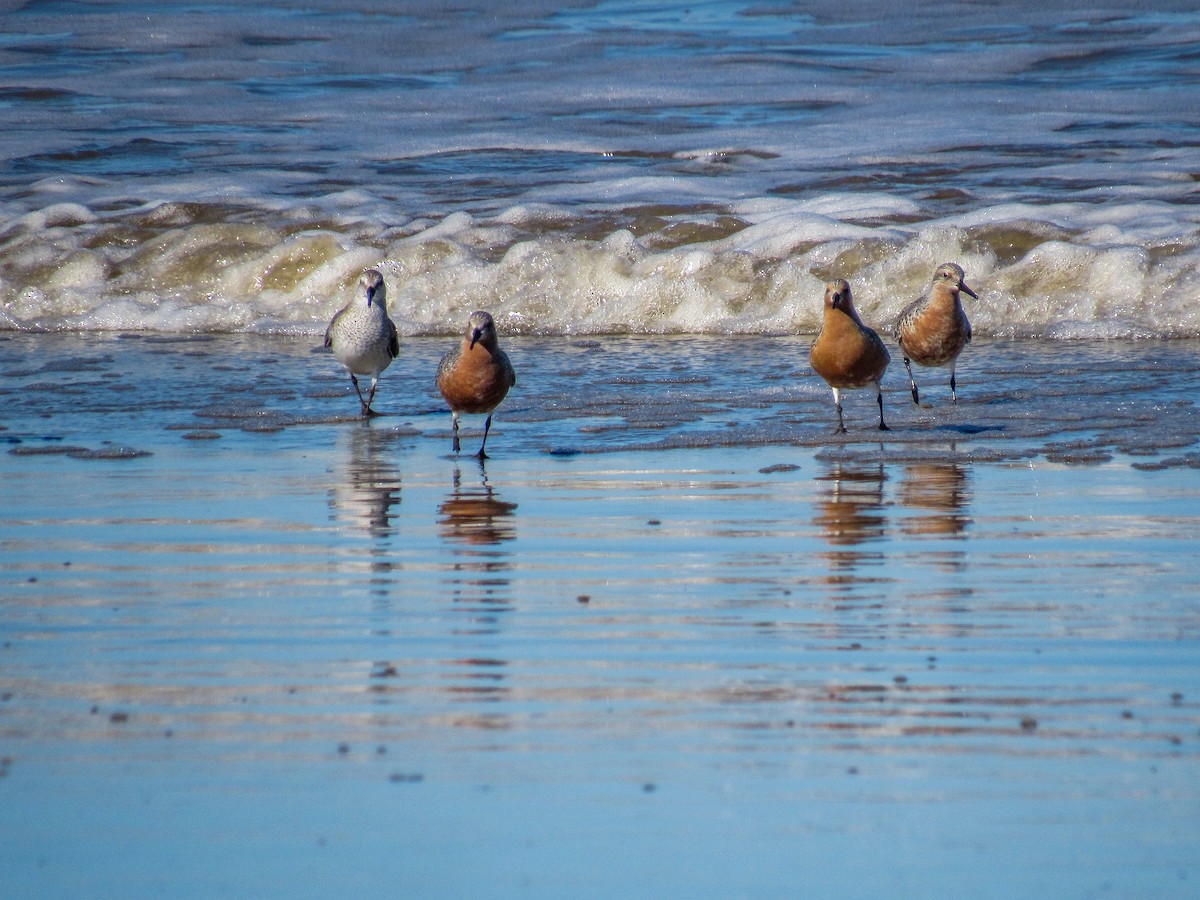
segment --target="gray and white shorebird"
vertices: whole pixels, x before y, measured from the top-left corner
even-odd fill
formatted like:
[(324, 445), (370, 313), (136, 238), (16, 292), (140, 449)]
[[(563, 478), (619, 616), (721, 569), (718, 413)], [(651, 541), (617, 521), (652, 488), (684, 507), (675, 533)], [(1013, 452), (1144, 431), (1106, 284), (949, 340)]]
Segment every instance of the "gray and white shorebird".
[(913, 402), (919, 405), (919, 393), (912, 371), (910, 361), (926, 367), (938, 367), (949, 366), (952, 401), (957, 403), (955, 371), (957, 357), (972, 339), (972, 329), (960, 299), (960, 293), (964, 292), (978, 300), (976, 293), (964, 283), (965, 271), (956, 263), (944, 263), (935, 270), (931, 286), (920, 298), (906, 307), (901, 313), (896, 326), (896, 333), (910, 383)]
[(459, 428), (459, 414), (487, 414), (481, 446), (477, 454), (480, 461), (488, 458), (485, 449), (493, 412), (516, 383), (515, 371), (506, 353), (500, 349), (494, 319), (487, 311), (475, 311), (469, 318), (461, 343), (443, 356), (436, 373), (436, 385), (452, 411), (453, 431), (452, 449), (456, 453), (460, 451)]
[(810, 365), (831, 387), (838, 416), (837, 434), (845, 433), (841, 395), (842, 390), (872, 388), (876, 391), (879, 412), (879, 431), (890, 430), (884, 421), (881, 382), (890, 361), (890, 354), (877, 332), (863, 324), (854, 305), (849, 283), (843, 279), (836, 279), (826, 284), (822, 327), (810, 351)]
[[(360, 278), (358, 294), (354, 300), (335, 314), (325, 333), (324, 346), (331, 349), (338, 361), (347, 369), (361, 404), (361, 414), (366, 417), (376, 414), (371, 408), (380, 375), (399, 354), (399, 342), (396, 327), (387, 314), (385, 281), (379, 270), (369, 269)], [(368, 395), (364, 400), (357, 376), (370, 376), (371, 383)]]

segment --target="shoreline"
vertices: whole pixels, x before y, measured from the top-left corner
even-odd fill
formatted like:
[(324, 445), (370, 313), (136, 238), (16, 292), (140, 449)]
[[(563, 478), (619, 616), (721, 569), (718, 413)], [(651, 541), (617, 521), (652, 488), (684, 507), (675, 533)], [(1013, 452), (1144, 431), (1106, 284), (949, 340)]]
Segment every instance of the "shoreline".
[[(1200, 437), (1200, 414), (1195, 405), (1200, 341), (975, 341), (959, 359), (960, 404), (950, 405), (944, 369), (915, 369), (924, 396), (920, 408), (910, 402), (903, 368), (895, 358), (882, 385), (890, 431), (882, 435), (872, 427), (873, 401), (863, 390), (846, 392), (847, 435), (832, 435), (836, 422), (830, 390), (808, 366), (809, 337), (616, 336), (602, 339), (501, 337), (518, 370), (518, 385), (496, 414), (497, 433), (510, 432), (517, 454), (560, 455), (781, 445), (858, 455), (878, 446), (880, 459), (958, 458), (983, 462), (1037, 458), (1080, 465), (1128, 458), (1140, 468), (1193, 466)], [(16, 456), (76, 450), (105, 455), (105, 446), (79, 435), (102, 433), (109, 445), (130, 443), (121, 434), (171, 432), (195, 442), (246, 432), (285, 432), (298, 427), (321, 428), (358, 421), (343, 368), (309, 336), (224, 335), (178, 336), (164, 341), (148, 335), (5, 334), (0, 341), (10, 354), (0, 384), (11, 409), (0, 434)], [(437, 361), (453, 339), (411, 338), (402, 342), (400, 358), (381, 377), (375, 427), (413, 431), (432, 440), (449, 416), (432, 383)], [(463, 426), (473, 435), (483, 423), (466, 416)], [(75, 407), (80, 396), (87, 396), (88, 409)]]

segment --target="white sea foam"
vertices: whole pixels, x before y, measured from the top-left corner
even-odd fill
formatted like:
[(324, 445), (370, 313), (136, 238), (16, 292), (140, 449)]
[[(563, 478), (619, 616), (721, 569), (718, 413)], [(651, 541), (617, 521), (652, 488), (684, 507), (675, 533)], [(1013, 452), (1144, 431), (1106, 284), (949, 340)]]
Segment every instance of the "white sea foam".
[[(867, 321), (883, 326), (924, 289), (936, 264), (958, 260), (980, 298), (968, 306), (978, 334), (1079, 336), (1200, 335), (1200, 207), (1194, 203), (1200, 160), (1192, 68), (1200, 14), (1185, 0), (1163, 0), (1149, 16), (1105, 0), (1089, 6), (1017, 0), (996, 7), (955, 0), (932, 7), (891, 0), (861, 8), (817, 0), (799, 14), (791, 5), (724, 0), (691, 7), (583, 0), (492, 5), (487, 16), (463, 16), (444, 4), (418, 0), (395, 13), (363, 0), (207, 5), (117, 1), (83, 17), (69, 4), (24, 4), (8, 12), (0, 56), (0, 110), (13, 111), (0, 139), (0, 327), (9, 329), (278, 330), (320, 332), (367, 266), (380, 265), (389, 281), (390, 310), (407, 333), (457, 331), (465, 310), (491, 308), (512, 331), (551, 333), (651, 332), (776, 333), (816, 329), (824, 279), (848, 277)], [(129, 45), (130, 10), (145, 18), (145, 41)], [(403, 47), (403, 53), (361, 53), (365, 30), (379, 47)]]
[(1108, 224), (1097, 224), (1089, 205), (1058, 204), (1047, 219), (1032, 218), (1039, 210), (1020, 203), (919, 225), (863, 223), (875, 215), (900, 217), (912, 204), (871, 196), (849, 205), (842, 194), (801, 202), (747, 201), (728, 211), (717, 228), (712, 210), (680, 210), (655, 221), (658, 229), (635, 234), (614, 210), (597, 219), (575, 216), (561, 207), (520, 204), (489, 218), (458, 212), (430, 222), (373, 230), (356, 217), (322, 218), (264, 210), (237, 222), (227, 211), (178, 204), (105, 214), (76, 205), (54, 205), (19, 216), (0, 236), (6, 268), (0, 291), (4, 326), (11, 328), (201, 331), (296, 329), (319, 333), (336, 308), (348, 301), (361, 270), (379, 265), (389, 282), (390, 311), (406, 334), (456, 332), (465, 311), (489, 308), (513, 331), (528, 333), (769, 333), (813, 331), (818, 327), (823, 280), (849, 277), (865, 319), (888, 327), (905, 304), (921, 293), (937, 263), (956, 259), (981, 299), (966, 301), (978, 334), (1006, 336), (1175, 336), (1200, 334), (1200, 246), (1181, 238), (1157, 245), (1162, 210), (1145, 203), (1110, 210)]

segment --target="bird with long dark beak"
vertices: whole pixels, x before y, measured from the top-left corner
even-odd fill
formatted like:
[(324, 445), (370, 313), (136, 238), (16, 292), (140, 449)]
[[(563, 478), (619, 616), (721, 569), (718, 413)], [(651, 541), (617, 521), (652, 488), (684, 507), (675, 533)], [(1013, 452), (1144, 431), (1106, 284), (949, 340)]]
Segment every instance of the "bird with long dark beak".
[(960, 299), (960, 293), (964, 292), (973, 298), (978, 299), (974, 291), (966, 285), (964, 269), (954, 263), (944, 263), (936, 269), (929, 290), (903, 310), (896, 325), (896, 333), (909, 379), (914, 404), (919, 404), (919, 393), (912, 371), (910, 361), (926, 367), (949, 366), (952, 402), (957, 403), (955, 370), (957, 358), (972, 338), (972, 329)]
[(487, 414), (481, 446), (477, 454), (480, 461), (488, 458), (485, 449), (494, 411), (516, 383), (515, 372), (507, 354), (500, 349), (493, 316), (484, 311), (476, 311), (470, 315), (461, 343), (444, 355), (437, 370), (436, 385), (452, 411), (453, 433), (452, 448), (455, 453), (460, 451), (459, 414)]
[[(332, 349), (334, 355), (348, 371), (361, 405), (361, 414), (365, 417), (375, 415), (371, 407), (380, 375), (399, 354), (399, 344), (396, 326), (388, 316), (386, 305), (386, 289), (383, 277), (378, 270), (370, 269), (364, 272), (359, 281), (359, 292), (354, 300), (335, 314), (325, 333), (324, 346)], [(364, 399), (358, 380), (357, 375), (371, 376), (371, 384), (368, 396)]]
[(884, 421), (881, 381), (890, 361), (890, 354), (877, 332), (863, 324), (855, 308), (849, 284), (845, 279), (837, 279), (826, 284), (822, 327), (810, 351), (810, 362), (813, 369), (831, 386), (838, 415), (837, 434), (847, 433), (844, 425), (841, 391), (847, 389), (874, 388), (879, 410), (879, 430), (890, 430)]

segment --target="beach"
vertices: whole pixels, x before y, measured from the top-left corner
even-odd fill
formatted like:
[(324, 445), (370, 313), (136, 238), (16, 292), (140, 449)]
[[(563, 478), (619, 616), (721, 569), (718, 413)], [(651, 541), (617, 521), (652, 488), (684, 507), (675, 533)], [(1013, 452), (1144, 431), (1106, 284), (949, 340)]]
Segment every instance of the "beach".
[[(517, 4), (115, 0), (105, 3), (0, 3), (0, 762), (0, 897), (483, 897), (1194, 898), (1200, 878), (1200, 563), (1200, 413), (1200, 86), (1196, 3), (961, 2), (533, 0)], [(465, 415), (459, 455), (433, 375), (476, 309), (489, 312), (517, 374), (478, 459), (484, 417)], [(846, 390), (842, 435), (831, 389), (809, 366), (827, 284), (840, 278), (888, 349), (882, 432), (874, 390)], [(374, 268), (401, 350), (381, 376), (370, 420), (322, 336)], [(972, 336), (951, 370), (915, 367), (921, 404), (913, 404), (896, 325), (947, 262), (957, 265)]]
[[(466, 420), (463, 455), (450, 454), (449, 421), (430, 379), (446, 340), (412, 340), (381, 381), (376, 418), (364, 422), (343, 369), (310, 337), (5, 335), (2, 568), (2, 867), (10, 896), (169, 894), (651, 896), (927, 895), (1189, 896), (1200, 869), (1195, 843), (1198, 714), (1195, 436), (1193, 345), (1002, 342), (968, 349), (953, 408), (945, 385), (927, 384), (927, 408), (913, 408), (902, 373), (891, 372), (885, 391), (893, 433), (879, 434), (866, 391), (847, 397), (848, 435), (836, 437), (829, 390), (805, 369), (804, 339), (508, 340), (519, 383), (497, 414), (485, 467), (472, 457), (481, 422)], [(1056, 388), (1042, 374), (1056, 362), (1073, 373)]]

